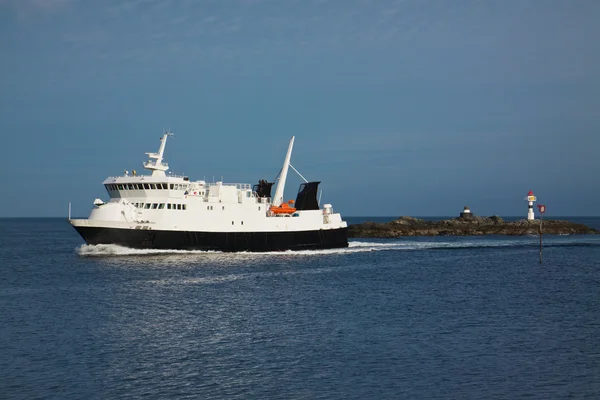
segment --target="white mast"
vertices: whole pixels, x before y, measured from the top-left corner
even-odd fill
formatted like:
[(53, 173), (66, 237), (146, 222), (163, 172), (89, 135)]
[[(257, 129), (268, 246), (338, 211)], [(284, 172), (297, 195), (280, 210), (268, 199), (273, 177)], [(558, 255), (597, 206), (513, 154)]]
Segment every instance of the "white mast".
[(291, 155), (295, 136), (292, 136), (289, 145), (285, 159), (279, 179), (275, 193), (272, 203), (274, 206), (278, 206), (283, 203), (283, 199), (284, 189), (286, 181), (288, 169), (290, 162)]
[[(174, 135), (171, 131), (166, 131), (160, 140), (161, 142), (158, 153), (146, 153), (151, 160), (144, 163), (144, 168), (148, 169), (153, 171), (151, 176), (165, 176), (165, 173), (169, 168), (167, 163), (163, 163), (164, 150), (166, 145), (167, 137)], [(153, 158), (156, 161), (152, 161)]]

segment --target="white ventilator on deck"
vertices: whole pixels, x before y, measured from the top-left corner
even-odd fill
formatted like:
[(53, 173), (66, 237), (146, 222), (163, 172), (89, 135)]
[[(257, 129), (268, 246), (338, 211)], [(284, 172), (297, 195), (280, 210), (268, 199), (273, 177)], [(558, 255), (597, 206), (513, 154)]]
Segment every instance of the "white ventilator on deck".
[(146, 153), (151, 160), (144, 163), (144, 168), (152, 171), (152, 176), (165, 176), (165, 172), (169, 169), (168, 164), (162, 162), (167, 139), (168, 136), (172, 136), (174, 135), (171, 131), (166, 131), (160, 140), (161, 142), (158, 153)]
[(274, 197), (272, 203), (274, 206), (278, 206), (283, 203), (283, 199), (284, 189), (287, 177), (288, 170), (290, 163), (291, 155), (294, 142), (294, 136), (292, 136), (289, 145), (284, 162), (277, 186)]

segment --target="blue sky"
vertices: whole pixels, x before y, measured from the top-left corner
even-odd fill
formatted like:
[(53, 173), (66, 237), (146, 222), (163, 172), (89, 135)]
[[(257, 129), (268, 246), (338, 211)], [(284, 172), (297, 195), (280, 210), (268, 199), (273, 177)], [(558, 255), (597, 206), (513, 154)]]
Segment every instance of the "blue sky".
[[(548, 208), (547, 215), (599, 215), (600, 193), (600, 4), (597, 0), (484, 1), (248, 0), (215, 1), (157, 0), (0, 0), (0, 130), (2, 137), (0, 216), (64, 216), (71, 200), (74, 215), (87, 216), (96, 197), (107, 199), (101, 181), (126, 169), (140, 169), (146, 152), (157, 150), (162, 130), (169, 127), (177, 134), (167, 145), (166, 157), (173, 171), (198, 179), (253, 183), (261, 178), (273, 179), (280, 169), (290, 136), (297, 136), (292, 162), (308, 180), (322, 180), (323, 198), (346, 216), (457, 215), (465, 204), (477, 215), (526, 215), (525, 194), (531, 189)], [(300, 180), (291, 173), (285, 197), (294, 198)]]

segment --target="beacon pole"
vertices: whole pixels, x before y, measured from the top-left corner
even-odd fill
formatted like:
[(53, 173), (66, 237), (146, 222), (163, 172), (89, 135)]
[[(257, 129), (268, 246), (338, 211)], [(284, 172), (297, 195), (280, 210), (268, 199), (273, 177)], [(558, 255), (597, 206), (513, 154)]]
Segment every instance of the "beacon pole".
[(540, 264), (542, 264), (542, 236), (543, 216), (545, 212), (547, 206), (540, 204), (539, 203), (538, 207), (540, 214), (540, 229), (539, 227), (540, 244), (539, 252), (540, 258)]

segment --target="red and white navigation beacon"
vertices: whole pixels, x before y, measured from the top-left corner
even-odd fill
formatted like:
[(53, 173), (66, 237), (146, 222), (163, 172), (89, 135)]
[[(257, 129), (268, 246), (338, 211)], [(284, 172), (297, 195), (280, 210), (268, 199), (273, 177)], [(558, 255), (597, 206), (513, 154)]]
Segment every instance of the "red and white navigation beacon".
[(546, 210), (546, 206), (541, 204), (537, 205), (538, 208), (540, 213), (543, 214), (544, 214)]
[(530, 220), (535, 220), (533, 208), (533, 204), (537, 199), (535, 195), (534, 195), (532, 191), (529, 191), (528, 195), (525, 198), (526, 201), (528, 201), (528, 210), (527, 219)]

